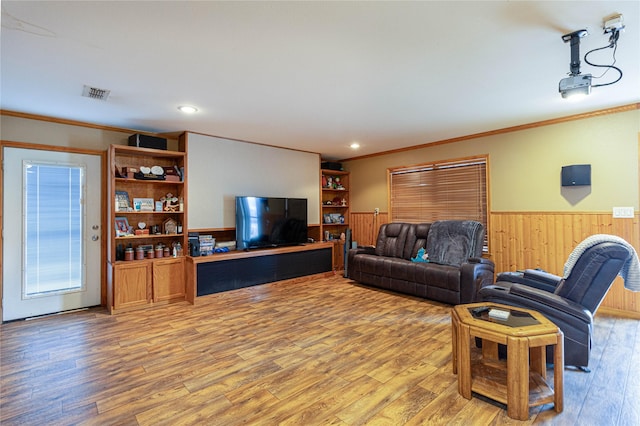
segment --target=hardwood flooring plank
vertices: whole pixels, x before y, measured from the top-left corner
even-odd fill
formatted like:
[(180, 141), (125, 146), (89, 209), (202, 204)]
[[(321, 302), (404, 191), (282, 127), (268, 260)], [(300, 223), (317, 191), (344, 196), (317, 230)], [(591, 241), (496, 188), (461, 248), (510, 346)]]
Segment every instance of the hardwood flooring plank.
[(289, 413), (287, 417), (281, 420), (281, 424), (286, 425), (318, 425), (328, 423), (332, 424), (336, 421), (340, 424), (349, 424), (340, 420), (336, 413), (362, 397), (373, 392), (380, 386), (380, 382), (368, 376), (363, 376), (351, 382), (332, 390), (331, 392), (326, 392), (324, 396), (318, 399), (308, 401), (310, 404)]
[(393, 378), (380, 386), (373, 392), (365, 395), (338, 413), (337, 416), (346, 423), (353, 425), (363, 424), (371, 417), (397, 399), (423, 379), (425, 375), (434, 371), (434, 367), (423, 362), (417, 362), (412, 364)]
[(401, 425), (405, 424), (420, 411), (437, 397), (437, 395), (419, 386), (414, 386), (394, 401), (379, 411), (366, 422), (367, 425), (378, 426), (386, 425), (390, 426)]
[(184, 385), (191, 393), (213, 385), (223, 378), (233, 374), (252, 364), (247, 362), (240, 357), (234, 354), (222, 359), (211, 360), (211, 368), (201, 372), (193, 377), (183, 380)]
[[(477, 425), (489, 425), (505, 410), (502, 408), (497, 406), (492, 409), (487, 408), (487, 402), (478, 398), (473, 398), (458, 411), (452, 419), (447, 421), (447, 425), (468, 425), (469, 419), (473, 419), (473, 423)], [(508, 421), (508, 423), (526, 424), (529, 422), (517, 421)]]
[(434, 399), (407, 422), (406, 425), (436, 425), (445, 424), (450, 420), (470, 402), (458, 394), (457, 385), (457, 381), (445, 389)]
[(137, 413), (144, 412), (156, 407), (160, 407), (166, 411), (177, 400), (190, 394), (183, 386), (179, 385), (174, 387), (154, 392), (153, 388), (148, 388), (134, 389), (113, 400), (99, 402), (98, 407), (98, 414), (96, 420), (101, 424), (117, 424), (122, 421), (129, 421), (136, 418)]
[(177, 425), (216, 424), (210, 420), (216, 418), (233, 405), (222, 395), (213, 396), (209, 391), (200, 391), (179, 396), (169, 403), (166, 403), (143, 410), (136, 414), (135, 418), (139, 425)]
[(415, 355), (403, 353), (398, 356), (393, 357), (378, 367), (366, 374), (382, 383), (385, 383), (392, 379), (415, 363), (417, 359)]
[[(304, 386), (299, 383), (290, 391), (286, 393), (286, 398), (278, 397), (280, 402), (269, 407), (258, 415), (247, 416), (246, 421), (250, 424), (267, 424), (282, 425), (294, 413), (303, 412), (319, 398), (329, 389), (334, 390), (348, 384), (339, 377), (328, 375), (319, 375), (312, 379), (307, 377), (306, 381), (314, 380), (311, 386)], [(322, 422), (327, 421), (323, 418)]]
[[(190, 422), (187, 424), (210, 424), (214, 425), (227, 426), (237, 425), (241, 423), (238, 419), (247, 419), (256, 416), (261, 417), (263, 412), (268, 410), (272, 407), (281, 402), (266, 390), (262, 390), (252, 395), (248, 399), (240, 401), (216, 413), (215, 416), (208, 418), (206, 422), (199, 421), (197, 422)], [(241, 421), (246, 424), (261, 424), (256, 422), (247, 422)]]

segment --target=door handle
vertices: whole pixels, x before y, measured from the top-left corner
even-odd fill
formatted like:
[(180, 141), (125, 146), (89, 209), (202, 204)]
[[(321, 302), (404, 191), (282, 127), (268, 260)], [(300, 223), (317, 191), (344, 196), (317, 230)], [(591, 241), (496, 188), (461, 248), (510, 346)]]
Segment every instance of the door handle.
[(99, 236), (97, 235), (93, 235), (92, 237), (92, 241), (97, 241), (99, 238)]

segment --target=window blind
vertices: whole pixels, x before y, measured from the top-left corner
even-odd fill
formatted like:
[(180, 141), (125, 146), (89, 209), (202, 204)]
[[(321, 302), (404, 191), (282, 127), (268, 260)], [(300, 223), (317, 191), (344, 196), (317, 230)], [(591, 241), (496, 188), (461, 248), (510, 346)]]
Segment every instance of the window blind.
[[(390, 180), (391, 219), (396, 222), (407, 222), (411, 223), (432, 222), (439, 220), (477, 220), (483, 224), (488, 236), (487, 205), (487, 157), (477, 157), (469, 159), (446, 161), (409, 167), (398, 168), (389, 170)], [(485, 249), (488, 249), (487, 239), (485, 235)]]

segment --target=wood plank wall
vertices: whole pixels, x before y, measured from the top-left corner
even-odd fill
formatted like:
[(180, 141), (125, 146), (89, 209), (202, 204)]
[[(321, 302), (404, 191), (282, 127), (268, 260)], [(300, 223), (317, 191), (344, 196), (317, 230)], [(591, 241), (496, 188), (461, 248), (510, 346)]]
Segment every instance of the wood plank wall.
[[(575, 246), (590, 234), (608, 234), (620, 236), (633, 245), (636, 251), (640, 252), (640, 222), (638, 214), (632, 219), (613, 219), (611, 213), (538, 212), (492, 212), (490, 216), (490, 233), (489, 237), (490, 251), (489, 257), (496, 263), (496, 272), (511, 271), (527, 268), (540, 268), (558, 275), (562, 275), (565, 261)], [(350, 217), (353, 239), (360, 245), (375, 245), (379, 225), (389, 222), (389, 214), (380, 212), (377, 216), (368, 212), (352, 212)], [(609, 312), (617, 312), (636, 317), (640, 317), (640, 294), (624, 289), (622, 280), (618, 278), (602, 304), (602, 308)]]
[(369, 212), (351, 212), (349, 220), (350, 226), (352, 230), (352, 240), (357, 242), (360, 246), (375, 245), (379, 227), (383, 224), (389, 222), (389, 214), (381, 212), (377, 215)]

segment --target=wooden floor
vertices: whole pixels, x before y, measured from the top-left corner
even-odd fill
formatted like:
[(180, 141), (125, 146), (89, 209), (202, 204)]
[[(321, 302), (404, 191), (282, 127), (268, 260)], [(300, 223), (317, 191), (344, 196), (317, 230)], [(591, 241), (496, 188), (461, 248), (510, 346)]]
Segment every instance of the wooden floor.
[(200, 298), (196, 306), (182, 303), (112, 316), (99, 309), (1, 325), (1, 425), (44, 425), (91, 424), (110, 425), (234, 425), (238, 424), (343, 425), (535, 424), (580, 425), (640, 425), (640, 321), (601, 316), (596, 318), (591, 374), (568, 369), (565, 373), (565, 411), (557, 415), (550, 405), (531, 409), (528, 423), (509, 419), (503, 406), (474, 396), (470, 401), (459, 396), (451, 366), (451, 332), (449, 306), (361, 287), (346, 279), (335, 277), (304, 282), (270, 284)]

